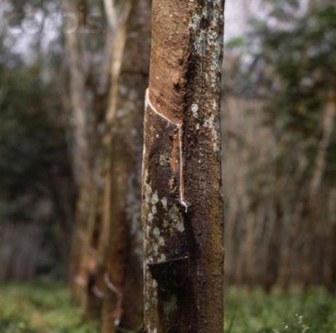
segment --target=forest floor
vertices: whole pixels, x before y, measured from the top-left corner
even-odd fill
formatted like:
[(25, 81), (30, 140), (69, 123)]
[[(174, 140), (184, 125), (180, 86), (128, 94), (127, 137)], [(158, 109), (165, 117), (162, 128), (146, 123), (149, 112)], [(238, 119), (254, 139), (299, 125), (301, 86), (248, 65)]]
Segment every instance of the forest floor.
[(81, 312), (75, 307), (67, 290), (63, 285), (52, 283), (20, 284), (9, 283), (11, 284), (0, 284), (0, 333), (95, 333), (99, 331), (94, 324), (85, 324)]
[(294, 290), (285, 296), (275, 292), (271, 295), (267, 295), (260, 290), (256, 289), (251, 292), (244, 290), (233, 288), (226, 291), (226, 317), (225, 321), (226, 333), (336, 333), (336, 299), (334, 295), (331, 295), (321, 288), (316, 288), (312, 289), (304, 295)]
[[(293, 292), (290, 296), (266, 295), (258, 289), (250, 292), (234, 288), (226, 291), (226, 319), (225, 323), (226, 333), (336, 333), (336, 298), (320, 289), (315, 289), (303, 296)], [(98, 333), (98, 325), (90, 324), (84, 324), (82, 314), (73, 304), (67, 290), (62, 285), (42, 283), (44, 284), (0, 284), (0, 333)]]

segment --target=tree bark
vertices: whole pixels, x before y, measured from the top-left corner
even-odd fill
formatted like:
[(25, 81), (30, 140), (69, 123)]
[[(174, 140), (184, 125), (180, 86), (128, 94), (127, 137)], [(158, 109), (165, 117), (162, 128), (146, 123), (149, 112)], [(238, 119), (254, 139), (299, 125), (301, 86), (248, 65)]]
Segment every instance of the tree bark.
[(224, 0), (187, 1), (171, 0), (153, 0), (153, 27), (150, 82), (146, 97), (145, 134), (143, 170), (143, 208), (142, 215), (144, 232), (145, 268), (145, 306), (144, 331), (148, 333), (156, 332), (223, 332), (223, 265), (224, 261), (223, 240), (223, 210), (221, 172), (220, 113), (220, 91), (223, 45)]
[[(79, 25), (72, 31), (65, 31), (66, 52), (69, 72), (69, 89), (71, 108), (70, 121), (72, 136), (73, 171), (77, 185), (78, 191), (78, 197), (76, 211), (75, 225), (72, 245), (70, 278), (73, 288), (75, 298), (84, 308), (86, 300), (86, 264), (85, 260), (88, 249), (85, 246), (88, 242), (89, 217), (94, 199), (92, 196), (92, 188), (94, 187), (93, 170), (95, 124), (93, 120), (92, 105), (90, 102), (89, 93), (86, 86), (86, 73), (83, 63), (83, 57), (79, 33)], [(80, 9), (78, 1), (62, 0), (62, 7), (64, 18), (78, 18)]]
[(143, 312), (142, 296), (143, 292), (142, 265), (142, 240), (140, 212), (141, 208), (141, 169), (143, 138), (143, 121), (144, 99), (145, 90), (148, 85), (148, 76), (150, 45), (150, 0), (124, 0), (114, 4), (113, 12), (117, 12), (119, 20), (114, 42), (115, 48), (117, 48), (113, 62), (112, 87), (108, 120), (111, 126), (110, 135), (107, 139), (107, 145), (110, 145), (109, 162), (109, 171), (105, 195), (107, 200), (104, 215), (105, 221), (109, 221), (109, 244), (107, 256), (107, 271), (104, 277), (105, 283), (105, 294), (103, 306), (102, 332), (107, 333), (115, 332), (119, 326), (125, 329), (137, 329), (141, 324)]

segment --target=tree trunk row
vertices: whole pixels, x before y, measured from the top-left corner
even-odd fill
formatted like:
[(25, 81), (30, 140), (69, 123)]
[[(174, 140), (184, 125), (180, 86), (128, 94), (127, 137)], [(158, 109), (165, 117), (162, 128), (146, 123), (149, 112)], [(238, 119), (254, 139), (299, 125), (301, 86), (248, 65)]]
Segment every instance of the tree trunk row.
[[(151, 20), (150, 0), (105, 1), (105, 6), (110, 26), (112, 55), (108, 74), (110, 85), (105, 109), (103, 134), (98, 129), (98, 123), (92, 125), (90, 114), (95, 106), (91, 105), (82, 64), (85, 58), (80, 33), (66, 34), (70, 82), (70, 97), (74, 122), (74, 155), (79, 160), (73, 169), (78, 175), (78, 216), (72, 263), (75, 295), (89, 316), (101, 316), (103, 333), (117, 332), (119, 328), (130, 330), (139, 329), (143, 321), (143, 332), (223, 332), (223, 206), (221, 188), (220, 97), (223, 40), (224, 0), (209, 1), (154, 0)], [(64, 11), (76, 11), (76, 5), (68, 0), (64, 0)], [(150, 57), (150, 41), (152, 21), (152, 48)]]

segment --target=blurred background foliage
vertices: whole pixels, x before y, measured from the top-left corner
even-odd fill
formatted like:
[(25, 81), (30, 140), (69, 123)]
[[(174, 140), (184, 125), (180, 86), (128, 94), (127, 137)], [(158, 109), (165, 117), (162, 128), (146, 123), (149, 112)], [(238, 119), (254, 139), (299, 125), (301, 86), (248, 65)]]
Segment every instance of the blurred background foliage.
[(59, 89), (59, 76), (53, 76), (60, 63), (58, 52), (53, 52), (53, 44), (46, 55), (37, 45), (40, 40), (40, 34), (34, 36), (33, 43), (28, 39), (23, 51), (16, 49), (24, 37), (23, 33), (10, 32), (15, 26), (20, 26), (24, 17), (24, 5), (14, 2), (4, 13), (8, 19), (10, 13), (14, 13), (22, 19), (11, 25), (11, 29), (4, 25), (0, 40), (0, 187), (0, 259), (1, 265), (0, 280), (21, 279), (32, 279), (37, 275), (51, 274), (62, 275), (64, 259), (69, 249), (73, 215), (73, 208), (76, 190), (73, 184), (68, 147), (68, 137), (64, 112)]
[(227, 220), (226, 242), (228, 255), (226, 265), (229, 282), (248, 285), (261, 284), (267, 290), (280, 283), (285, 292), (291, 284), (297, 284), (305, 289), (310, 285), (323, 284), (331, 290), (335, 288), (335, 171), (335, 143), (336, 135), (334, 129), (336, 107), (335, 72), (336, 9), (333, 1), (284, 1), (270, 2), (266, 1), (263, 8), (258, 8), (263, 14), (251, 19), (250, 27), (244, 36), (239, 36), (228, 41), (225, 73), (230, 79), (224, 80), (225, 99), (223, 116), (224, 138), (224, 176), (226, 184)]

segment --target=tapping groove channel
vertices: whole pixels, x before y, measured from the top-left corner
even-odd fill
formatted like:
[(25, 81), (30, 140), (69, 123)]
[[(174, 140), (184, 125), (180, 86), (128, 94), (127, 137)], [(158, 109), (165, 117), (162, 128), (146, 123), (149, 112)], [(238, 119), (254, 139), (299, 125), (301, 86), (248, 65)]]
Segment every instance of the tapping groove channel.
[(149, 89), (146, 90), (145, 105), (147, 111), (147, 109), (148, 105), (152, 111), (159, 116), (164, 119), (170, 124), (174, 125), (178, 128), (179, 146), (179, 184), (179, 200), (180, 204), (184, 207), (186, 214), (188, 211), (188, 209), (190, 205), (185, 199), (184, 186), (184, 171), (183, 148), (183, 125), (181, 120), (177, 122), (171, 119), (165, 115), (159, 112), (150, 101), (149, 93)]

